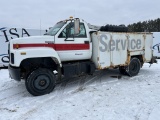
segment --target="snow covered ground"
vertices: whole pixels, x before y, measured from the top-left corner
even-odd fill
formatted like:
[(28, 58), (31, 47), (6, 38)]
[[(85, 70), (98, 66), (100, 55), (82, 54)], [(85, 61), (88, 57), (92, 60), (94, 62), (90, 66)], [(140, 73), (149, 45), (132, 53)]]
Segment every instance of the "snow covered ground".
[(98, 71), (92, 76), (83, 76), (75, 78), (72, 78), (66, 82), (60, 84), (56, 86), (55, 90), (51, 93), (43, 96), (37, 97), (30, 95), (27, 91), (25, 87), (24, 81), (20, 82), (15, 81), (10, 79), (8, 74), (8, 70), (0, 70), (0, 120), (9, 120), (7, 119), (16, 120), (66, 120), (158, 120), (160, 113), (160, 64), (154, 64), (149, 69), (149, 64), (145, 64), (138, 75), (134, 77), (123, 76), (119, 79), (114, 76), (119, 74), (119, 70), (108, 70)]

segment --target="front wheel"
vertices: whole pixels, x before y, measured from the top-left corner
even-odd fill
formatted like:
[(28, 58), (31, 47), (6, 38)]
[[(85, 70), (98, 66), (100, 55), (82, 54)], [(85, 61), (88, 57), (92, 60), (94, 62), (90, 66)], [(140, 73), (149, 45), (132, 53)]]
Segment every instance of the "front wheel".
[(52, 92), (55, 86), (56, 79), (53, 72), (48, 69), (42, 68), (40, 68), (34, 71), (30, 74), (25, 82), (26, 88), (30, 94), (35, 95), (33, 96), (38, 96), (50, 93), (51, 92)]
[(138, 74), (141, 67), (141, 64), (139, 59), (137, 58), (132, 58), (129, 65), (126, 70), (127, 74), (130, 76), (134, 76)]

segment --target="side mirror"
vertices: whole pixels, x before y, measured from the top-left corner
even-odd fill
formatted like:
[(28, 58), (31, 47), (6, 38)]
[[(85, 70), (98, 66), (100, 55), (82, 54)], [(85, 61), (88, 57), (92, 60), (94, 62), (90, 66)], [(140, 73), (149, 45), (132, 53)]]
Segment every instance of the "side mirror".
[(74, 20), (74, 35), (78, 35), (80, 32), (80, 20), (78, 18)]

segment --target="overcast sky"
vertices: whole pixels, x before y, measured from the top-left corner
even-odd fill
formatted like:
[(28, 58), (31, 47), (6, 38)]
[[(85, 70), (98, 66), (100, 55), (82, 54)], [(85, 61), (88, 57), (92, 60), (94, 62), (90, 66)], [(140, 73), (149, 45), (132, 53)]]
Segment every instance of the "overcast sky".
[(111, 24), (117, 24), (115, 25), (123, 24), (127, 25), (131, 23), (152, 19), (160, 18), (160, 0), (0, 0), (0, 27), (13, 27), (36, 28), (40, 28), (40, 20), (41, 22), (41, 29), (45, 29), (52, 26), (58, 21), (63, 20), (69, 18), (69, 16), (73, 16), (81, 18), (88, 22), (92, 24), (98, 25)]

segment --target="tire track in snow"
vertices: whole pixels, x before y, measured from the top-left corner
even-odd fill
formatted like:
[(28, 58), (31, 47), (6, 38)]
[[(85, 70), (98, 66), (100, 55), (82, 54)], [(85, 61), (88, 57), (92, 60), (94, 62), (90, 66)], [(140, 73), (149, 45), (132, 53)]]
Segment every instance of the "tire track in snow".
[[(109, 74), (108, 71), (98, 71), (94, 73), (96, 74), (84, 76), (78, 77), (73, 78), (58, 85), (57, 86), (53, 92), (41, 98), (44, 98), (40, 100), (38, 97), (28, 98), (30, 99), (26, 102), (28, 103), (23, 105), (23, 106), (25, 110), (24, 111), (26, 112), (20, 113), (19, 117), (20, 115), (19, 119), (26, 119), (33, 114), (38, 110), (44, 106), (45, 104), (43, 103), (48, 103), (58, 100), (56, 101), (61, 101), (61, 99), (68, 98), (68, 96), (73, 94), (73, 91), (79, 92), (79, 88), (81, 92), (84, 88), (85, 88), (103, 84), (103, 81), (101, 81), (103, 76), (107, 74), (105, 73)], [(6, 97), (7, 98), (2, 100), (5, 101), (9, 104), (11, 104), (8, 106), (12, 106), (12, 104), (22, 103), (26, 100), (23, 96), (25, 95), (25, 93), (29, 95), (29, 94), (25, 88), (25, 91), (24, 89), (25, 85), (24, 85), (20, 84), (22, 85), (16, 87), (16, 88), (9, 90), (8, 93), (12, 91), (16, 91), (16, 92), (13, 93)], [(23, 111), (23, 108), (20, 108), (19, 111)], [(17, 91), (24, 90), (23, 92), (17, 92)], [(29, 106), (29, 107), (26, 105), (35, 105), (33, 106)], [(106, 85), (109, 82), (105, 82)], [(19, 89), (17, 88), (21, 89), (22, 90), (17, 90)], [(26, 111), (26, 107), (28, 108)], [(116, 80), (115, 82), (117, 82)], [(70, 90), (71, 89), (73, 90)]]
[[(1, 89), (0, 92), (1, 95), (1, 92), (9, 90), (13, 88), (14, 90), (14, 88), (18, 88), (20, 86), (24, 84), (14, 84), (14, 87), (13, 85), (9, 87), (4, 88), (6, 89)], [(6, 84), (8, 84), (7, 82)]]
[[(94, 86), (103, 84), (102, 82), (101, 84), (101, 79), (97, 79), (97, 78), (102, 77), (105, 72), (99, 72), (91, 76), (84, 76), (73, 78), (75, 80), (69, 80), (65, 82), (60, 84), (56, 89), (57, 92), (54, 95), (54, 92), (49, 95), (51, 95), (50, 97), (45, 99), (44, 101), (43, 99), (43, 103), (45, 103), (49, 104), (53, 102), (54, 101), (59, 101), (60, 104), (65, 98), (69, 98), (69, 96), (73, 96), (71, 95), (77, 92), (83, 91), (84, 90), (79, 90), (80, 88), (84, 89), (84, 86), (86, 89), (88, 85), (89, 87), (89, 85), (94, 83), (95, 82), (96, 82)], [(30, 117), (40, 109), (44, 106), (47, 104), (45, 104), (40, 103), (35, 106), (37, 107), (34, 107), (25, 112), (26, 113), (21, 114), (19, 118), (18, 119), (18, 120), (25, 119), (29, 119), (29, 117)], [(71, 87), (67, 85), (70, 85), (76, 82), (78, 83), (76, 85), (75, 83), (74, 91), (67, 91), (65, 90), (69, 88), (67, 87)], [(62, 92), (65, 91), (67, 92)], [(115, 82), (117, 82), (116, 80)]]
[[(24, 99), (22, 98), (26, 95), (24, 94), (28, 94), (25, 88), (25, 86), (22, 82), (21, 84), (18, 83), (17, 85), (13, 86), (10, 87), (2, 90), (0, 90), (0, 105), (1, 107), (5, 106), (3, 107), (9, 106), (13, 106), (11, 105), (15, 104), (22, 99)], [(12, 82), (9, 84), (13, 84)]]
[[(43, 103), (45, 103), (49, 104), (51, 102), (56, 101), (60, 99), (60, 101), (65, 98), (68, 97), (68, 96), (73, 94), (73, 92), (62, 92), (66, 90), (66, 88), (67, 84), (71, 84), (72, 82), (74, 83), (75, 81), (67, 81), (65, 82), (60, 84), (56, 89), (57, 93), (54, 94), (54, 91), (53, 93), (50, 93), (55, 95), (48, 97), (50, 98), (45, 98), (47, 99), (43, 100)], [(83, 76), (79, 78), (78, 77), (78, 81), (75, 77), (77, 83), (78, 83), (78, 86), (76, 86), (77, 84), (75, 85), (76, 87), (75, 91), (76, 90), (80, 88), (85, 86), (85, 83), (89, 81), (90, 85), (92, 80), (93, 82), (93, 80), (95, 81), (98, 76), (89, 76), (85, 77)], [(17, 119), (19, 120), (24, 119), (28, 119), (28, 117), (29, 117), (42, 107), (46, 104), (39, 103), (39, 104), (25, 112), (26, 113), (21, 114), (19, 118)], [(79, 81), (79, 83), (77, 82)]]

